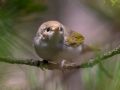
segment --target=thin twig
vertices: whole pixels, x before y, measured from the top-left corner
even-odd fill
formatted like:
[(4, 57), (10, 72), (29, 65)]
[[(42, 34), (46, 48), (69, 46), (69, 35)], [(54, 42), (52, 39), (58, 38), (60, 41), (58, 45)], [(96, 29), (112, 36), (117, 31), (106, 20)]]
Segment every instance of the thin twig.
[[(101, 55), (98, 56), (92, 59), (88, 60), (88, 62), (84, 63), (83, 63), (79, 65), (72, 63), (74, 64), (65, 64), (63, 67), (63, 69), (71, 69), (86, 68), (93, 67), (95, 65), (105, 60), (109, 60), (107, 59), (118, 54), (120, 54), (120, 44), (118, 47)], [(51, 69), (61, 69), (60, 65), (55, 63), (47, 62), (38, 60), (30, 59), (23, 59), (9, 58), (10, 57), (6, 58), (0, 57), (0, 62), (4, 62), (12, 64), (23, 64), (27, 65), (34, 66), (42, 68)]]

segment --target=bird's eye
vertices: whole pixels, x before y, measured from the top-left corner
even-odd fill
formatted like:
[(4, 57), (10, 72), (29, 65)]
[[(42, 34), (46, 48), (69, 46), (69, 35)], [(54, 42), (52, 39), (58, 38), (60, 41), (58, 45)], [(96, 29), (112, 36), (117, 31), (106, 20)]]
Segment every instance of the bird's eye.
[(49, 29), (48, 27), (46, 31), (49, 32), (51, 30), (50, 26)]
[(63, 31), (63, 28), (62, 27), (58, 28), (61, 30), (59, 31)]

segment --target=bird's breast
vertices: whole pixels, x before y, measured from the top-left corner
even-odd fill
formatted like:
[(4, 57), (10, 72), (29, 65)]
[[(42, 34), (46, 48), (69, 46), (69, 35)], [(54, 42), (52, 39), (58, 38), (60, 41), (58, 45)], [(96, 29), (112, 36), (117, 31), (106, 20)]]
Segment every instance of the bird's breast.
[(79, 57), (82, 50), (82, 46), (81, 45), (75, 48), (74, 47), (66, 46), (62, 45), (64, 44), (52, 44), (54, 45), (50, 44), (46, 43), (47, 42), (41, 42), (43, 43), (35, 44), (35, 49), (37, 53), (39, 56), (40, 57), (46, 60), (58, 62), (59, 61), (65, 60), (70, 61), (72, 61)]
[(59, 53), (62, 52), (63, 47), (62, 46), (61, 44), (51, 45), (47, 43), (44, 42), (43, 44), (43, 42), (41, 43), (40, 44), (35, 46), (36, 51), (39, 56), (44, 59), (49, 60), (53, 60), (57, 58), (56, 55), (57, 57)]

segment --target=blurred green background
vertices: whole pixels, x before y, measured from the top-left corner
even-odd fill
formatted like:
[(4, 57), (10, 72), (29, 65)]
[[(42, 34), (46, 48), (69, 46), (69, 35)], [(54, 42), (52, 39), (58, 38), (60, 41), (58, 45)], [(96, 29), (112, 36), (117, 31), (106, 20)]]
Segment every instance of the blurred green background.
[[(120, 44), (120, 0), (89, 0), (91, 1), (85, 0), (0, 0), (0, 57), (31, 59), (29, 58), (37, 59), (39, 58), (36, 54), (33, 47), (33, 39), (37, 30), (42, 22), (49, 20), (57, 20), (70, 28), (83, 34), (86, 39), (85, 43), (92, 45), (97, 45), (102, 50), (101, 53), (106, 52), (114, 48)], [(104, 64), (103, 65), (112, 77), (107, 76), (100, 67), (100, 65), (95, 66), (92, 68), (82, 69), (74, 71), (63, 73), (58, 70), (42, 70), (39, 68), (30, 66), (22, 65), (14, 65), (7, 63), (0, 62), (0, 90), (120, 90), (120, 55), (117, 55), (101, 63)], [(83, 55), (83, 59), (88, 59), (92, 56), (90, 54)]]

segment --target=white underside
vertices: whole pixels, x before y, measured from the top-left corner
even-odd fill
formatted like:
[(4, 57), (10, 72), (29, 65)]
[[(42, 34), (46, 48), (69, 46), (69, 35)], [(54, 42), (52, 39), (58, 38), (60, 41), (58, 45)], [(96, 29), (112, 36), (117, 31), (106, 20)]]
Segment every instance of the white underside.
[(70, 61), (70, 62), (75, 60), (76, 59), (80, 57), (80, 54), (82, 50), (82, 45), (81, 45), (77, 47), (76, 48), (63, 45), (57, 45), (53, 47), (51, 47), (46, 43), (42, 43), (44, 42), (40, 43), (39, 41), (40, 40), (36, 41), (34, 47), (35, 45), (35, 49), (38, 55), (42, 58), (49, 61), (56, 62), (61, 62), (63, 60)]

